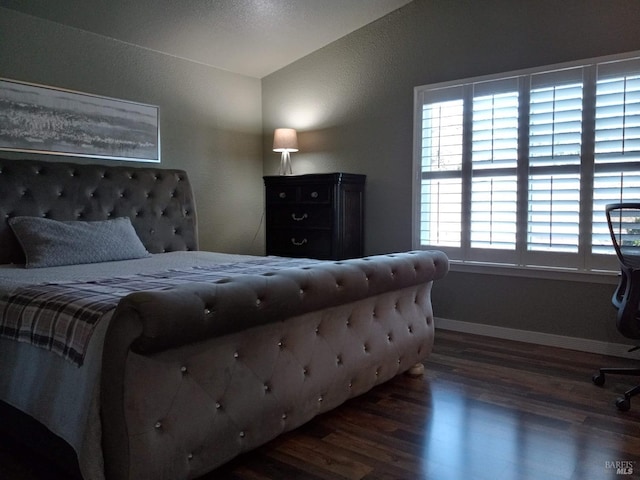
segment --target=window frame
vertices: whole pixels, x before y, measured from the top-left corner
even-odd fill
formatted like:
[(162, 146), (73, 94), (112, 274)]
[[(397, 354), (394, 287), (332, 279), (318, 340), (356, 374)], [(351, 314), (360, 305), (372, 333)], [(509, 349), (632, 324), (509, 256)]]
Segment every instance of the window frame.
[[(597, 73), (599, 66), (627, 60), (634, 60), (640, 64), (640, 51), (540, 67), (419, 86), (414, 88), (414, 108), (412, 241), (414, 249), (436, 249), (444, 251), (451, 259), (452, 269), (477, 272), (486, 272), (488, 266), (493, 273), (522, 276), (538, 276), (613, 283), (619, 269), (615, 255), (591, 253), (594, 195), (593, 191), (596, 168), (594, 159), (595, 127), (595, 112)], [(518, 79), (519, 103), (518, 125), (529, 123), (529, 95), (532, 88), (531, 81), (535, 76), (576, 69), (582, 70), (582, 126), (579, 169), (580, 177), (579, 239), (577, 253), (566, 254), (559, 252), (540, 252), (527, 250), (527, 236), (529, 181), (529, 142), (528, 127), (524, 130), (528, 135), (518, 135), (518, 162), (515, 168), (517, 179), (517, 243), (514, 251), (495, 249), (472, 249), (471, 244), (471, 181), (473, 177), (469, 136), (474, 85)], [(463, 94), (448, 99), (464, 98), (464, 118), (463, 127), (467, 136), (463, 141), (463, 159), (459, 175), (443, 174), (443, 177), (460, 178), (463, 185), (461, 200), (461, 247), (421, 244), (421, 227), (422, 215), (423, 105), (447, 99), (438, 94), (455, 88)], [(600, 166), (601, 171), (616, 167)], [(546, 167), (536, 167), (544, 173)], [(568, 171), (575, 170), (564, 166)]]

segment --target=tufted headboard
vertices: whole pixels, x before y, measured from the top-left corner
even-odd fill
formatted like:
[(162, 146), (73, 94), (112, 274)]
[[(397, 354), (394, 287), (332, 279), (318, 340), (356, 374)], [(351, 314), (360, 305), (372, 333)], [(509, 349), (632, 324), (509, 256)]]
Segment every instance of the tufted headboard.
[(24, 263), (24, 254), (7, 223), (7, 219), (13, 216), (38, 216), (63, 221), (74, 220), (93, 221), (125, 216), (129, 217), (140, 239), (150, 253), (160, 253), (169, 251), (198, 249), (196, 214), (194, 199), (186, 172), (181, 170), (141, 167), (92, 165), (33, 160), (0, 159), (0, 244), (0, 264), (15, 263)]

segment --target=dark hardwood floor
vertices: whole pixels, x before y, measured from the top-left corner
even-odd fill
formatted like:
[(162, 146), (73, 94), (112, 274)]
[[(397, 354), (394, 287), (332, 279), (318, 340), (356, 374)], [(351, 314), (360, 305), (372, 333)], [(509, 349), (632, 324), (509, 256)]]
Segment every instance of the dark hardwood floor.
[[(426, 374), (420, 378), (400, 376), (254, 451), (240, 457), (199, 480), (230, 479), (247, 480), (270, 479), (407, 479), (460, 480), (567, 480), (640, 479), (640, 397), (632, 402), (630, 412), (618, 412), (614, 399), (640, 378), (609, 376), (603, 388), (592, 385), (591, 376), (600, 366), (631, 366), (635, 361), (438, 330), (433, 353), (426, 362)], [(18, 454), (8, 445), (0, 443), (0, 480), (65, 479), (31, 457)]]

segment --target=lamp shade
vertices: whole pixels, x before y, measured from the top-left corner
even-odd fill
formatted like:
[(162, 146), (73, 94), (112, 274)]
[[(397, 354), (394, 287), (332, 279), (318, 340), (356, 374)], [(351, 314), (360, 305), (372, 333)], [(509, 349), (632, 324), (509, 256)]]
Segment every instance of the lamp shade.
[(295, 129), (289, 128), (276, 128), (274, 134), (273, 151), (278, 152), (297, 152), (298, 148), (297, 133)]

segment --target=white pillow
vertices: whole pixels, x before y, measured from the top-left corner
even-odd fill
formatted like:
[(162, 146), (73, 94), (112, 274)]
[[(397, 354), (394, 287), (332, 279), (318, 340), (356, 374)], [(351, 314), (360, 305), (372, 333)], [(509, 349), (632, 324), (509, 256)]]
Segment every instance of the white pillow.
[(39, 217), (19, 216), (10, 218), (8, 222), (24, 251), (26, 259), (25, 268), (33, 268), (114, 261), (147, 257), (149, 254), (137, 235), (128, 216), (102, 221), (58, 221)]

